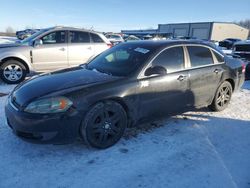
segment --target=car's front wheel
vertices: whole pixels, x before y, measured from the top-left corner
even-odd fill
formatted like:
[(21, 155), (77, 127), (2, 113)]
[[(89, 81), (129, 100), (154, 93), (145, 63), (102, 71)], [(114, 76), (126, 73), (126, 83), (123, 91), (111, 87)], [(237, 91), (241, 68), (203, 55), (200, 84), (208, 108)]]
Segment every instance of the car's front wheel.
[(216, 92), (215, 96), (212, 103), (209, 107), (211, 110), (216, 111), (221, 111), (225, 109), (228, 106), (231, 99), (232, 93), (232, 86), (228, 81), (224, 81), (219, 87)]
[(122, 106), (118, 103), (113, 101), (104, 101), (106, 102), (101, 102), (93, 106), (90, 110), (86, 115), (84, 120), (82, 123), (80, 131), (81, 134), (87, 144), (93, 147), (103, 149), (107, 148), (113, 145), (118, 142), (123, 135), (127, 125), (127, 115), (125, 111)]
[(16, 60), (12, 59), (4, 62), (0, 67), (0, 76), (2, 80), (6, 83), (11, 84), (17, 84), (24, 80), (26, 76), (27, 72), (26, 67), (20, 62)]

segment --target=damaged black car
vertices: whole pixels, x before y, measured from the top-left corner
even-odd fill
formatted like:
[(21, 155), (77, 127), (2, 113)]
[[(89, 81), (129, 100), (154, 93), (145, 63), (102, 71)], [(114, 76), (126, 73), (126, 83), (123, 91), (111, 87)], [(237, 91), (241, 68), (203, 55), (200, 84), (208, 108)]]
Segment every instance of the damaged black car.
[(16, 135), (28, 140), (46, 143), (61, 143), (72, 142), (79, 136), (90, 146), (103, 149), (111, 146), (118, 142), (123, 135), (126, 128), (134, 126), (142, 122), (149, 121), (174, 114), (180, 113), (187, 110), (208, 106), (211, 110), (218, 111), (225, 109), (229, 104), (233, 91), (237, 90), (244, 83), (244, 67), (240, 61), (227, 57), (208, 43), (199, 41), (139, 41), (127, 43), (122, 43), (100, 54), (88, 63), (81, 66), (36, 76), (18, 85), (9, 96), (5, 109), (7, 123)]

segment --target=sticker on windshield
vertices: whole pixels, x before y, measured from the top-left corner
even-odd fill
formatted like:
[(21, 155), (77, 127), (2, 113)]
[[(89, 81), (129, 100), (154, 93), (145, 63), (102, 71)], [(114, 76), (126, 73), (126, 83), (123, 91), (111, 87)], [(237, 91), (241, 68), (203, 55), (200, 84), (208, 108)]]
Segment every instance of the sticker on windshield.
[(137, 47), (139, 48), (134, 49), (134, 51), (139, 52), (145, 54), (149, 52), (150, 50), (142, 48)]

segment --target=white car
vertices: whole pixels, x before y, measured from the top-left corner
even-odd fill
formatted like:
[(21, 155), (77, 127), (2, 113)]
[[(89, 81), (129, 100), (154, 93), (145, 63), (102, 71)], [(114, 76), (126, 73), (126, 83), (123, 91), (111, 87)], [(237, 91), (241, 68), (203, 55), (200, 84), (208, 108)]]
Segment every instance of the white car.
[(105, 37), (114, 45), (118, 44), (125, 41), (124, 40), (119, 34), (106, 34)]

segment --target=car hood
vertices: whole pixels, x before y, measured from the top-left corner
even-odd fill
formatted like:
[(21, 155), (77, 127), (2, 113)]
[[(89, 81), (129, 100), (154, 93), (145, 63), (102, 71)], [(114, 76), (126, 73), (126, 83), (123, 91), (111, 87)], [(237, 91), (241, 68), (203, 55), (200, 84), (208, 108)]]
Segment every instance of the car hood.
[(109, 75), (93, 70), (89, 70), (79, 66), (74, 68), (66, 69), (34, 77), (22, 83), (16, 87), (12, 94), (12, 100), (19, 106), (24, 106), (28, 103), (35, 99), (48, 95), (55, 92), (59, 92), (64, 90), (76, 87), (86, 87), (90, 85), (104, 83), (118, 79), (119, 77)]
[(0, 49), (3, 48), (10, 48), (14, 47), (25, 46), (19, 43), (7, 43), (5, 44), (0, 44)]

